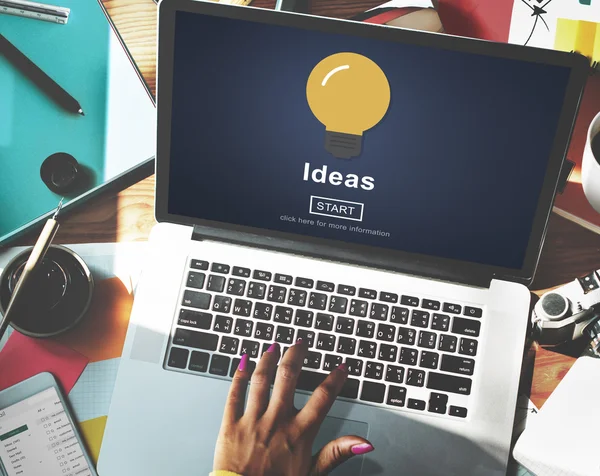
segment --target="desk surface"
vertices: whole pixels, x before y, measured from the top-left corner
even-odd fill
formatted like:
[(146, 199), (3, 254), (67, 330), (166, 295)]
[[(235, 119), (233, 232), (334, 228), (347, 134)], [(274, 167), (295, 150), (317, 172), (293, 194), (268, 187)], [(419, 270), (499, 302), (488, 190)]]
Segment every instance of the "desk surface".
[[(154, 175), (118, 193), (107, 193), (63, 218), (55, 243), (80, 243), (146, 240), (152, 227), (155, 223), (153, 210), (154, 192)], [(552, 214), (539, 266), (532, 290), (538, 296), (547, 290), (565, 283), (591, 270), (600, 268), (600, 235), (595, 234), (557, 215)], [(156, 4), (151, 0), (103, 0), (107, 9), (151, 90), (155, 92), (156, 78)], [(528, 354), (523, 374), (524, 385), (528, 386), (531, 378), (531, 399), (538, 407), (542, 405), (569, 369), (582, 349), (577, 345), (572, 345), (558, 352), (541, 348), (534, 344)], [(316, 14), (346, 18), (382, 3), (382, 0), (349, 1), (345, 0), (312, 0), (312, 11)], [(274, 6), (276, 0), (255, 0), (252, 5), (269, 8)], [(33, 244), (36, 238), (36, 231), (18, 241), (20, 245)]]

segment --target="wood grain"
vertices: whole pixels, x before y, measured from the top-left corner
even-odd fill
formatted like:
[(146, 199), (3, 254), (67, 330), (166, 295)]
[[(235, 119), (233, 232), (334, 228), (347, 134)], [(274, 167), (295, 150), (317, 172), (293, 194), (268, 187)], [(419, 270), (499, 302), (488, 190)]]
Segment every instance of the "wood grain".
[[(152, 176), (118, 193), (107, 193), (64, 217), (56, 241), (62, 243), (131, 241), (146, 240), (153, 225), (154, 180)], [(552, 214), (537, 274), (532, 288), (537, 296), (547, 290), (565, 283), (591, 270), (600, 268), (600, 236), (593, 233), (559, 216)], [(156, 76), (156, 6), (152, 0), (105, 0), (104, 4), (138, 66), (151, 91), (155, 94)], [(530, 351), (535, 354), (531, 387), (531, 398), (536, 405), (541, 406), (571, 366), (581, 349), (577, 345), (564, 349), (543, 349), (535, 344)], [(378, 5), (382, 1), (313, 0), (311, 10), (314, 14), (333, 17), (346, 18)], [(254, 0), (253, 7), (274, 8), (274, 0)], [(32, 244), (37, 236), (33, 233), (23, 238), (19, 244)]]

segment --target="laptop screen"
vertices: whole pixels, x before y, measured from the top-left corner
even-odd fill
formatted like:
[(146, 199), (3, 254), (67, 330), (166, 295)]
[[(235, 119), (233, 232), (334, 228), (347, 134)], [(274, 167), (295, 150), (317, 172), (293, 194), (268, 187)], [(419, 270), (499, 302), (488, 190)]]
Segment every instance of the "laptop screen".
[(176, 12), (168, 208), (170, 214), (496, 266), (518, 269), (522, 266), (569, 79), (571, 68), (434, 48), (183, 12)]

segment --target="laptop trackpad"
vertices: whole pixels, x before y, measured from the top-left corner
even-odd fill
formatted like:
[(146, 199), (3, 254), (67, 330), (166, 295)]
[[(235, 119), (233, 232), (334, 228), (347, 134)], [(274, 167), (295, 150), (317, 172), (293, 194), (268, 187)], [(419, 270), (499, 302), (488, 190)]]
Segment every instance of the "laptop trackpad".
[[(313, 453), (317, 452), (326, 444), (330, 441), (346, 435), (356, 435), (366, 438), (368, 433), (368, 424), (364, 422), (350, 420), (332, 417), (326, 417), (316, 438), (313, 448)], [(360, 476), (363, 461), (363, 457), (359, 456), (355, 456), (345, 462), (335, 470), (329, 474), (332, 476)]]

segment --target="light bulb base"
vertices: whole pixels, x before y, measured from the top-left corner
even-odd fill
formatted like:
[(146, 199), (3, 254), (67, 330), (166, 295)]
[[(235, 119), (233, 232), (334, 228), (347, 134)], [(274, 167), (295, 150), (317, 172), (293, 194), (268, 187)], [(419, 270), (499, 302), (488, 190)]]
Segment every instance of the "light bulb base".
[(362, 141), (362, 136), (360, 135), (341, 133), (340, 132), (326, 131), (325, 142), (325, 149), (335, 157), (347, 159), (357, 156), (361, 153)]

